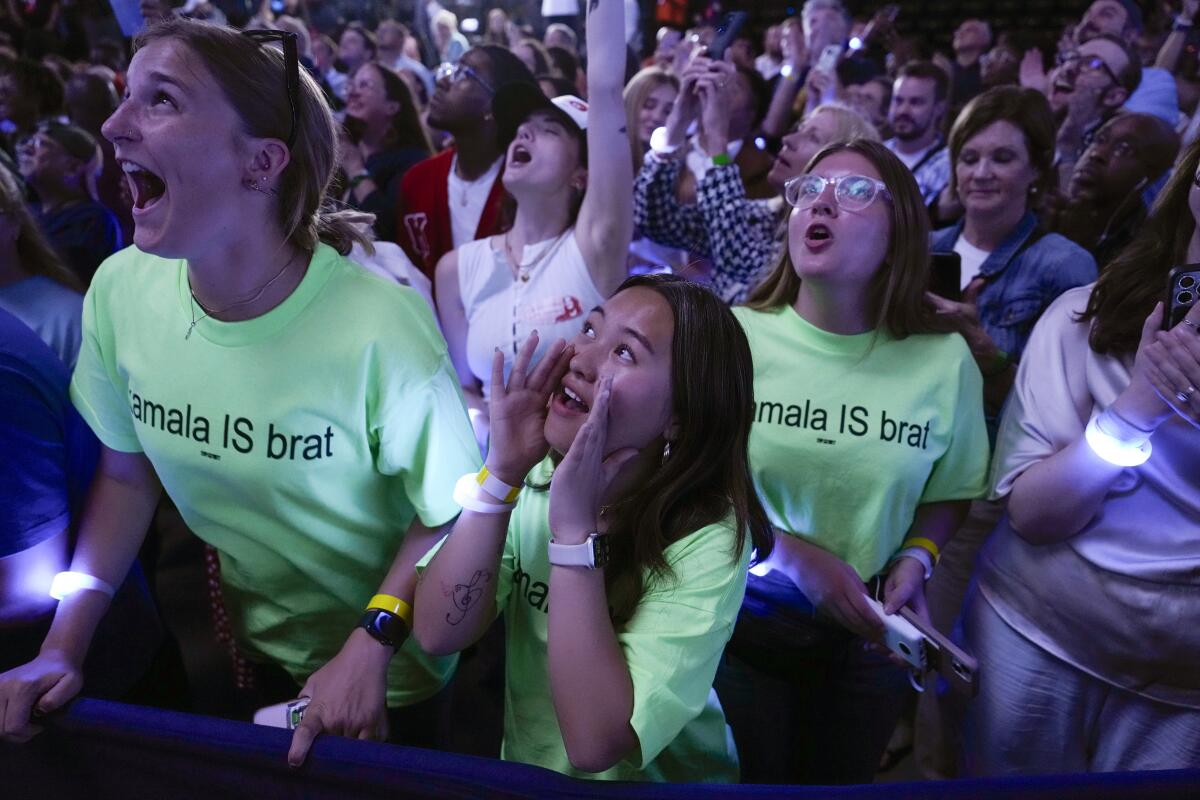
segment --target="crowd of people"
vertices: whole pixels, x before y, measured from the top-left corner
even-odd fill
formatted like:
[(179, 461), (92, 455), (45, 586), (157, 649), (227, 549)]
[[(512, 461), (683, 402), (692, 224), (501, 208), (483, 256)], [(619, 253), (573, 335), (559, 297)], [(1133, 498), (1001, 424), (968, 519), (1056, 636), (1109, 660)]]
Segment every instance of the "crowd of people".
[[(993, 31), (986, 19), (961, 20), (946, 52), (910, 33), (900, 5), (856, 17), (838, 0), (813, 0), (766, 30), (727, 30), (730, 17), (701, 12), (692, 28), (619, 0), (487, 4), (482, 20), (462, 20), (439, 3), (144, 1), (134, 37), (101, 11), (49, 0), (8, 6), (0, 17), (0, 672), (0, 738), (25, 742), (80, 691), (179, 706), (186, 690), (164, 678), (178, 654), (155, 609), (148, 533), (164, 496), (206, 547), (212, 635), (232, 652), (244, 713), (304, 697), (287, 760), (299, 767), (320, 733), (448, 749), (447, 718), (466, 661), (503, 650), (503, 676), (479, 684), (504, 710), (498, 756), (592, 779), (824, 784), (868, 782), (910, 750), (926, 778), (1200, 767), (1200, 392), (1200, 0), (1095, 0), (1061, 32)], [(977, 695), (917, 671), (883, 643), (903, 608), (978, 661)]]

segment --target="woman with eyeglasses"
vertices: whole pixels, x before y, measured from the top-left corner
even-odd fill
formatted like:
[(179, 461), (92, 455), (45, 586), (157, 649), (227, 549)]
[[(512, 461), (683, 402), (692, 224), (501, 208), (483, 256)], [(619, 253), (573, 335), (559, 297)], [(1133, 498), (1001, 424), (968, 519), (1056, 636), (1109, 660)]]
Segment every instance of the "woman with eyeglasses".
[[(1068, 290), (1043, 314), (1026, 348), (999, 433), (992, 473), (994, 496), (1007, 499), (1006, 514), (984, 544), (962, 614), (962, 632), (986, 679), (965, 710), (963, 762), (969, 775), (1183, 769), (1200, 764), (1200, 626), (1200, 447), (1200, 303), (1182, 315), (1179, 304), (1194, 303), (1200, 275), (1186, 267), (1170, 278), (1173, 268), (1200, 263), (1200, 143), (1186, 149), (1141, 231), (1093, 285)], [(1175, 314), (1163, 307), (1168, 285)]]
[(378, 62), (368, 62), (360, 67), (349, 80), (347, 88), (344, 129), (340, 138), (340, 164), (345, 180), (344, 199), (349, 207), (375, 214), (374, 231), (378, 240), (396, 242), (395, 209), (402, 178), (409, 167), (431, 155), (434, 150), (410, 88), (399, 74)]
[[(134, 194), (135, 245), (104, 262), (84, 300), (83, 345), (71, 388), (73, 402), (103, 444), (98, 475), (81, 522), (72, 568), (78, 589), (63, 598), (37, 659), (0, 676), (3, 735), (20, 740), (37, 731), (30, 715), (58, 708), (80, 689), (80, 665), (111, 592), (128, 571), (164, 489), (192, 531), (218, 552), (222, 608), (213, 610), (236, 642), (250, 708), (306, 696), (310, 701), (288, 758), (299, 764), (318, 731), (432, 744), (438, 695), (454, 662), (428, 656), (406, 637), (416, 558), (429, 547), (434, 529), (459, 513), (450, 494), (456, 477), (478, 466), (478, 456), (450, 362), (432, 316), (416, 292), (375, 278), (345, 258), (369, 215), (330, 211), (324, 203), (336, 161), (337, 129), (319, 87), (298, 65), (289, 33), (244, 35), (220, 26), (174, 18), (143, 31), (129, 69), (127, 99), (104, 125)], [(284, 53), (268, 45), (274, 36), (284, 38)]]
[(904, 605), (924, 615), (924, 584), (941, 549), (985, 484), (988, 450), (978, 369), (961, 337), (943, 332), (922, 297), (928, 277), (928, 220), (917, 185), (906, 167), (881, 143), (861, 139), (830, 145), (816, 154), (805, 173), (789, 181), (784, 192), (790, 206), (787, 253), (745, 306), (734, 310), (749, 338), (755, 369), (755, 414), (750, 436), (750, 473), (777, 534), (775, 554), (749, 580), (746, 599), (717, 684), (741, 754), (744, 781), (786, 783), (871, 782), (909, 689), (906, 671), (867, 645), (880, 642), (884, 623), (868, 598), (878, 599), (883, 613), (896, 614)]
[(632, 170), (622, 94), (624, 55), (623, 24), (616, 0), (605, 0), (590, 12), (588, 88), (590, 104), (570, 95), (549, 99), (535, 86), (515, 83), (498, 91), (491, 105), (500, 130), (512, 132), (503, 172), (504, 186), (517, 204), (512, 224), (506, 232), (462, 245), (441, 259), (436, 272), (436, 294), (442, 327), (469, 406), (481, 446), (487, 441), (486, 389), (489, 385), (492, 354), (498, 347), (505, 356), (505, 371), (509, 370), (522, 342), (536, 330), (544, 343), (539, 358), (548, 342), (571, 335), (587, 311), (600, 303), (623, 281), (632, 229)]

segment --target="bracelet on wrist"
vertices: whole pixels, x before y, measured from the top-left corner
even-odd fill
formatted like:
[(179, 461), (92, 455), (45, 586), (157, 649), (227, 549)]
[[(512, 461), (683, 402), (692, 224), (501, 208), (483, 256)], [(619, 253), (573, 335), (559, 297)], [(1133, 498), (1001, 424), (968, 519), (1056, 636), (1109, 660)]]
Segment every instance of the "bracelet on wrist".
[(1138, 466), (1148, 460), (1152, 453), (1152, 448), (1149, 433), (1131, 425), (1109, 409), (1095, 416), (1090, 420), (1085, 430), (1085, 439), (1092, 451), (1101, 459), (1115, 466), (1128, 467)]

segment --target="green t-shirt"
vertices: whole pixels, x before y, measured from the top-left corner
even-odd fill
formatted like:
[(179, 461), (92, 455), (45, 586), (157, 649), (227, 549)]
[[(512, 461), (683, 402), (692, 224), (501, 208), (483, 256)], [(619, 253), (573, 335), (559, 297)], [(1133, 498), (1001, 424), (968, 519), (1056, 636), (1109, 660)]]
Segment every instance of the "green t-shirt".
[[(502, 758), (537, 765), (576, 777), (626, 781), (735, 782), (739, 779), (736, 750), (712, 683), (725, 646), (731, 636), (745, 589), (750, 553), (749, 537), (741, 554), (734, 554), (735, 535), (731, 523), (709, 525), (668, 546), (665, 555), (674, 575), (664, 579), (648, 578), (632, 618), (616, 632), (633, 682), (634, 702), (631, 724), (639, 740), (639, 752), (603, 773), (583, 773), (571, 767), (553, 707), (547, 665), (547, 621), (552, 592), (547, 546), (551, 537), (548, 521), (549, 492), (525, 488), (510, 521), (499, 572), (496, 598), (498, 611), (505, 614), (506, 648), (505, 722)], [(548, 459), (532, 471), (529, 482), (545, 486), (553, 468)], [(427, 564), (440, 547), (440, 543), (422, 561)]]
[[(185, 341), (193, 312), (184, 261), (161, 259), (128, 247), (102, 263), (85, 298), (83, 344), (70, 391), (75, 405), (105, 446), (124, 452), (144, 452), (190, 528), (219, 551), (226, 603), (238, 641), (251, 656), (275, 660), (300, 683), (337, 653), (388, 570), (414, 514), (430, 527), (446, 523), (460, 511), (450, 495), (459, 476), (479, 468), (479, 456), (455, 374), (429, 309), (416, 292), (377, 278), (320, 244), (300, 285), (282, 304), (256, 319), (233, 323), (203, 318)], [(429, 697), (449, 679), (455, 660), (427, 657), (411, 638), (390, 665), (388, 703), (401, 706)]]
[(989, 453), (982, 398), (982, 378), (963, 338), (956, 334), (922, 334), (896, 340), (882, 332), (847, 336), (822, 331), (802, 319), (789, 305), (768, 311), (734, 309), (748, 336), (754, 362), (755, 415), (748, 444), (752, 477), (772, 524), (780, 531), (803, 537), (849, 563), (865, 581), (881, 571), (900, 546), (910, 528), (919, 504), (978, 498), (985, 492)]

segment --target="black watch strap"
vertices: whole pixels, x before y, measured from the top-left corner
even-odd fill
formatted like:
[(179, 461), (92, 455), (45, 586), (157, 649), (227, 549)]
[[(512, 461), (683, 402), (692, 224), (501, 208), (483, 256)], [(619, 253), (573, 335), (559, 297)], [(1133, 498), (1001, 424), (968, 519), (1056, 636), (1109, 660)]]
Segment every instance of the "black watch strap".
[(402, 618), (383, 609), (372, 608), (365, 611), (359, 621), (358, 626), (366, 630), (369, 635), (382, 644), (398, 650), (409, 635), (408, 629)]

